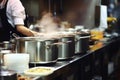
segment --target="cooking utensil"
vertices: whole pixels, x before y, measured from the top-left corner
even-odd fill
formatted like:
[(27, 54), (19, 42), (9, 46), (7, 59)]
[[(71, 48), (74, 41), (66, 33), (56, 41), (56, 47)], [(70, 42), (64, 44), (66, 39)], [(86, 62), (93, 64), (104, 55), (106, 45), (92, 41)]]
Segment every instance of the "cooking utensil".
[(16, 53), (26, 53), (30, 54), (30, 62), (33, 61), (34, 61), (35, 54), (37, 51), (36, 50), (37, 46), (37, 42), (35, 40), (39, 38), (33, 37), (20, 37), (16, 39)]
[[(57, 61), (58, 57), (58, 49), (57, 44), (53, 44), (58, 42), (58, 40), (56, 39), (47, 39), (49, 40), (44, 40), (40, 41), (42, 40), (37, 41), (37, 49), (36, 58), (35, 62), (38, 63), (55, 63)], [(31, 61), (31, 63), (32, 63), (32, 62)], [(34, 62), (33, 61), (33, 63), (34, 63)]]
[(84, 34), (78, 33), (80, 34), (76, 34), (75, 37), (75, 54), (78, 54), (87, 52), (89, 49), (89, 44), (90, 34)]
[(11, 70), (0, 70), (0, 80), (17, 80), (17, 73), (15, 71)]
[(8, 70), (13, 70), (17, 72), (18, 73), (23, 73), (23, 71), (29, 68), (28, 63), (29, 65), (29, 54), (23, 53), (16, 53), (18, 54), (14, 53), (9, 53), (11, 54), (5, 54), (4, 57), (4, 64)]
[(69, 59), (73, 57), (75, 52), (75, 43), (74, 38), (75, 40), (74, 36), (69, 36), (65, 37), (65, 36), (61, 38), (60, 37), (59, 42), (62, 42), (62, 44), (59, 44), (58, 47), (58, 60), (62, 60)]
[(16, 44), (17, 48), (16, 51), (20, 53), (26, 53), (30, 54), (30, 63), (36, 63), (43, 64), (56, 62), (58, 57), (58, 53), (57, 49), (58, 51), (57, 45), (53, 44), (58, 42), (57, 39), (53, 39), (47, 38), (49, 39), (44, 39), (36, 37), (21, 37), (23, 38), (19, 38), (16, 40), (17, 44), (17, 46)]

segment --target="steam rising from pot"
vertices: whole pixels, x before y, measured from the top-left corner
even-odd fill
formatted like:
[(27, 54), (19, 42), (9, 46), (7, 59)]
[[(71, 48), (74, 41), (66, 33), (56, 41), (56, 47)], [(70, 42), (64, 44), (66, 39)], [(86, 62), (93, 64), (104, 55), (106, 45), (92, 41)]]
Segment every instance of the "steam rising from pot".
[(40, 26), (38, 26), (40, 31), (44, 33), (50, 33), (57, 32), (59, 30), (58, 25), (55, 20), (53, 15), (50, 13), (44, 13), (41, 19), (42, 20), (40, 20), (36, 23)]

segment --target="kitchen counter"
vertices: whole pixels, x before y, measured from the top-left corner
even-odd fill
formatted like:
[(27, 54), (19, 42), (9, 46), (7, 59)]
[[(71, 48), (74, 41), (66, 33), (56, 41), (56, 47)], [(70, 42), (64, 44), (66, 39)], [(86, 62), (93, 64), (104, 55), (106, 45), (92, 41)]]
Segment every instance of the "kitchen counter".
[[(57, 61), (56, 63), (52, 64), (38, 64), (35, 66), (45, 66), (54, 67), (56, 70), (51, 74), (47, 76), (40, 77), (40, 76), (37, 77), (33, 80), (86, 80), (97, 79), (101, 79), (106, 80), (109, 76), (115, 69), (115, 66), (111, 72), (111, 69), (108, 69), (108, 67), (112, 67), (114, 66), (109, 66), (109, 63), (113, 62), (113, 65), (115, 65), (114, 60), (114, 58), (117, 54), (118, 56), (118, 53), (120, 45), (120, 38), (118, 37), (117, 37), (113, 39), (107, 39), (100, 41), (98, 41), (94, 46), (93, 44), (91, 48), (90, 46), (90, 50), (83, 54), (75, 54), (75, 55), (72, 59), (68, 60)], [(30, 65), (30, 67), (33, 67), (33, 65)]]

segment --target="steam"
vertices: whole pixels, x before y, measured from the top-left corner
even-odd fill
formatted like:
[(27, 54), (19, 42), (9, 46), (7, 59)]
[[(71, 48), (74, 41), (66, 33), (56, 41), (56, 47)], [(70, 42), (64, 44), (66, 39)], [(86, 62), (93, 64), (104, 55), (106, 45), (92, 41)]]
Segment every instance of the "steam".
[(40, 32), (49, 33), (53, 33), (58, 31), (58, 25), (55, 21), (53, 15), (50, 13), (45, 13), (42, 17), (40, 21), (38, 21), (39, 27), (39, 29), (42, 31)]

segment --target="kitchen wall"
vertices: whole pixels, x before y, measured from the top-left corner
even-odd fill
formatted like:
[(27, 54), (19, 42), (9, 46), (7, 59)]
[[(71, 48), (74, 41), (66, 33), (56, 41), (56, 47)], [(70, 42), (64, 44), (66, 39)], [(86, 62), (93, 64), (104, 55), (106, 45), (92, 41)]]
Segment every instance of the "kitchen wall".
[(73, 24), (74, 25), (83, 25), (87, 28), (94, 28), (95, 26), (95, 7), (96, 5), (100, 5), (101, 4), (101, 0), (21, 0), (27, 11), (30, 16), (32, 16), (37, 19), (40, 19), (42, 15), (42, 12), (47, 11), (47, 12), (50, 11), (54, 14), (53, 15), (58, 17), (63, 21), (67, 21)]

